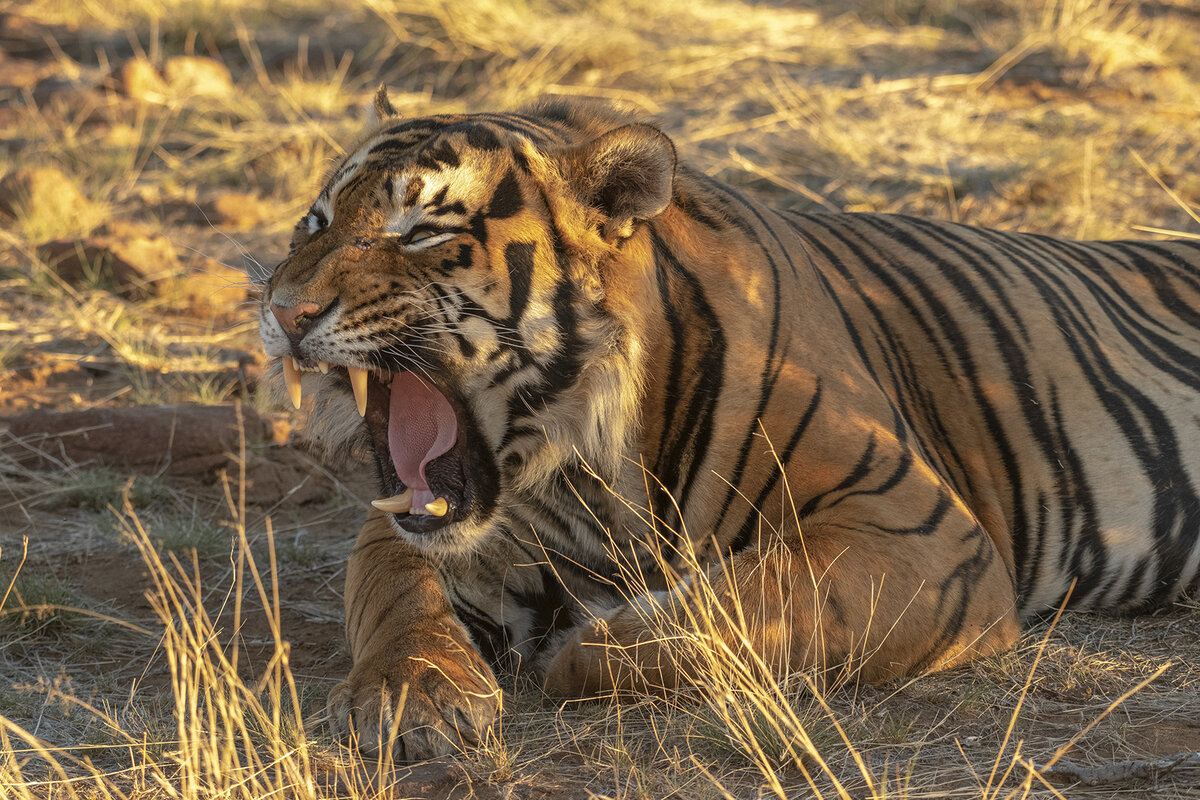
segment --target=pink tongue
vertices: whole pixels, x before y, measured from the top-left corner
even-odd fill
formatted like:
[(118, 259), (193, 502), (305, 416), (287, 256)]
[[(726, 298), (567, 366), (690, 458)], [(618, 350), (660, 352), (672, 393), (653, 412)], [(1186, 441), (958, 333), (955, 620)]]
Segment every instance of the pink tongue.
[(425, 475), (425, 467), (429, 462), (448, 451), (455, 443), (457, 436), (457, 421), (449, 401), (431, 384), (410, 372), (403, 372), (395, 375), (391, 384), (389, 411), (388, 437), (391, 456), (397, 475), (404, 484), (414, 490), (414, 501), (429, 502), (432, 498)]

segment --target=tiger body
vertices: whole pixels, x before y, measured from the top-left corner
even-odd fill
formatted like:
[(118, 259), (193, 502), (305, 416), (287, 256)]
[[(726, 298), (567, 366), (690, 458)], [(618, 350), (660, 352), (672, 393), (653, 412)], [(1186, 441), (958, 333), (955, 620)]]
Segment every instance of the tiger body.
[[(889, 215), (784, 213), (767, 207), (680, 165), (665, 135), (604, 108), (566, 103), (541, 105), (524, 114), (451, 116), (399, 121), (381, 97), (381, 120), (333, 173), (264, 293), (261, 327), (269, 354), (336, 365), (320, 382), (314, 416), (339, 448), (355, 441), (380, 464), (383, 497), (405, 489), (410, 445), (384, 430), (409, 420), (398, 374), (418, 374), (453, 410), (455, 443), (444, 455), (428, 450), (428, 494), (450, 499), (445, 515), (372, 511), (351, 557), (345, 598), (354, 672), (330, 697), (330, 713), (372, 747), (380, 745), (401, 684), (409, 684), (399, 743), (412, 758), (478, 739), (497, 711), (493, 666), (535, 671), (563, 695), (695, 681), (685, 655), (657, 639), (634, 594), (649, 590), (669, 599), (658, 609), (687, 606), (686, 586), (656, 559), (656, 542), (687, 540), (714, 577), (719, 597), (734, 597), (751, 621), (745, 636), (777, 672), (853, 661), (868, 681), (944, 667), (1011, 645), (1023, 616), (1069, 604), (1126, 613), (1157, 607), (1196, 586), (1200, 556), (1200, 244), (1188, 241), (1083, 243)], [(373, 370), (360, 425), (339, 365)]]

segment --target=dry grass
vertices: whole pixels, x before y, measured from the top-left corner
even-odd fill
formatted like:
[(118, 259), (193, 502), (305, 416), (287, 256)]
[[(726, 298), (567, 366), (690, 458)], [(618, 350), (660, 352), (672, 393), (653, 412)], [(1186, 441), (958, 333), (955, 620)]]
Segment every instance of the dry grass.
[[(511, 107), (549, 93), (619, 100), (652, 115), (673, 135), (684, 157), (714, 177), (791, 208), (908, 212), (1006, 228), (1097, 238), (1200, 232), (1200, 18), (1191, 0), (813, 0), (807, 4), (640, 0), (605, 5), (565, 0), (250, 0), (34, 0), (6, 7), (0, 22), (0, 174), (28, 165), (57, 168), (81, 196), (73, 211), (16, 196), (0, 228), (0, 423), (33, 407), (71, 408), (168, 402), (252, 402), (258, 343), (237, 298), (206, 306), (183, 278), (227, 265), (258, 276), (277, 259), (319, 176), (354, 133), (375, 85), (386, 81), (402, 114)], [(1200, 797), (1195, 765), (1083, 787), (1045, 771), (1056, 760), (1091, 766), (1200, 750), (1196, 606), (1132, 621), (1073, 614), (1034, 627), (1015, 651), (904, 685), (816, 691), (809, 675), (778, 684), (763, 678), (763, 666), (704, 637), (712, 616), (667, 634), (693, 637), (708, 690), (643, 700), (558, 706), (521, 681), (511, 686), (497, 738), (452, 764), (409, 770), (360, 761), (311, 724), (347, 659), (337, 642), (341, 572), (358, 515), (353, 484), (301, 506), (300, 493), (257, 506), (235, 502), (219, 484), (141, 476), (124, 492), (129, 475), (69, 463), (36, 473), (0, 451), (0, 796), (20, 798), (372, 797), (390, 795), (538, 798), (917, 797)], [(168, 240), (172, 251), (148, 293), (121, 295), (102, 264), (78, 280), (62, 276), (40, 248), (48, 242), (96, 237)], [(121, 75), (130, 60), (145, 59), (162, 72), (179, 55), (205, 56), (229, 68), (232, 89), (131, 92)], [(199, 289), (202, 296), (242, 280), (224, 270)], [(220, 210), (231, 194), (249, 194), (243, 214)]]
[[(143, 522), (128, 484), (119, 508), (109, 505), (119, 539), (135, 548), (143, 566), (152, 620), (132, 621), (114, 609), (78, 607), (68, 587), (22, 588), (24, 557), (9, 574), (0, 617), (8, 632), (1, 653), (8, 665), (30, 661), (29, 642), (44, 652), (65, 650), (59, 672), (14, 684), (0, 719), (0, 785), (13, 798), (206, 798), (427, 796), (449, 778), (483, 797), (727, 797), (824, 798), (946, 797), (995, 798), (1060, 797), (1061, 781), (1046, 777), (1059, 762), (1096, 765), (1136, 755), (1144, 764), (1195, 739), (1144, 744), (1154, 732), (1186, 731), (1196, 712), (1197, 669), (1177, 647), (1195, 624), (1194, 608), (1145, 622), (1131, 649), (1127, 623), (1098, 622), (1077, 615), (1054, 619), (1030, 633), (1017, 649), (956, 671), (886, 688), (855, 685), (853, 674), (839, 676), (837, 692), (825, 692), (826, 681), (805, 672), (778, 683), (760, 658), (744, 646), (752, 620), (723, 611), (702, 564), (688, 551), (675, 569), (692, 576), (687, 623), (671, 624), (652, 601), (640, 606), (662, 635), (686, 646), (702, 688), (690, 692), (557, 706), (530, 686), (518, 685), (495, 736), (451, 767), (437, 766), (434, 783), (386, 759), (365, 760), (322, 734), (319, 701), (291, 667), (292, 649), (282, 615), (281, 561), (270, 522), (258, 537), (249, 534), (244, 501), (225, 484), (231, 552), (223, 578), (210, 580), (195, 549), (189, 559), (169, 550)], [(148, 685), (77, 685), (70, 674), (103, 627), (103, 646), (142, 655), (159, 675), (142, 675)], [(1164, 797), (1194, 797), (1190, 774), (1158, 776), (1155, 790)], [(267, 636), (252, 649), (243, 644), (250, 614), (265, 620)], [(1130, 787), (1128, 781), (1070, 792), (1070, 796), (1118, 796)], [(635, 593), (639, 574), (626, 574)]]

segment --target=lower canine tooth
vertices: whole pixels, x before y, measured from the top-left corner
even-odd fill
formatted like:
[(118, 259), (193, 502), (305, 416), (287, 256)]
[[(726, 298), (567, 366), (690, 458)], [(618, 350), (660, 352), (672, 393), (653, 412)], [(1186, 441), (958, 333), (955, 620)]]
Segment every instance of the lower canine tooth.
[(375, 508), (388, 513), (408, 513), (412, 507), (413, 490), (410, 488), (404, 492), (393, 497), (376, 499), (371, 504)]
[(425, 505), (425, 509), (429, 514), (440, 517), (445, 516), (449, 508), (447, 499), (440, 497), (435, 500)]
[(300, 409), (302, 395), (301, 376), (297, 365), (295, 359), (286, 356), (281, 359), (284, 378), (288, 393), (292, 404), (296, 409)]
[(348, 367), (348, 372), (358, 411), (360, 417), (365, 416), (365, 412), (367, 404), (367, 371), (359, 367)]

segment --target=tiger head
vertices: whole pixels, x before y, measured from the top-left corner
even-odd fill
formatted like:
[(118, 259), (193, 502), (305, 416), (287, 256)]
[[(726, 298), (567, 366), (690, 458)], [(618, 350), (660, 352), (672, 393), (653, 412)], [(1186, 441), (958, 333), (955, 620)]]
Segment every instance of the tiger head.
[(506, 518), (504, 511), (545, 487), (567, 462), (580, 459), (602, 476), (616, 474), (637, 431), (645, 336), (640, 293), (653, 267), (641, 223), (661, 214), (671, 204), (675, 151), (666, 135), (606, 107), (547, 102), (519, 114), (446, 115), (400, 120), (381, 88), (375, 104), (375, 121), (328, 176), (314, 203), (295, 227), (289, 253), (264, 285), (259, 322), (264, 345), (298, 408), (302, 381), (316, 391), (310, 427), (332, 449), (367, 453), (378, 469), (382, 498), (376, 502), (403, 537), (431, 553), (469, 550)]

